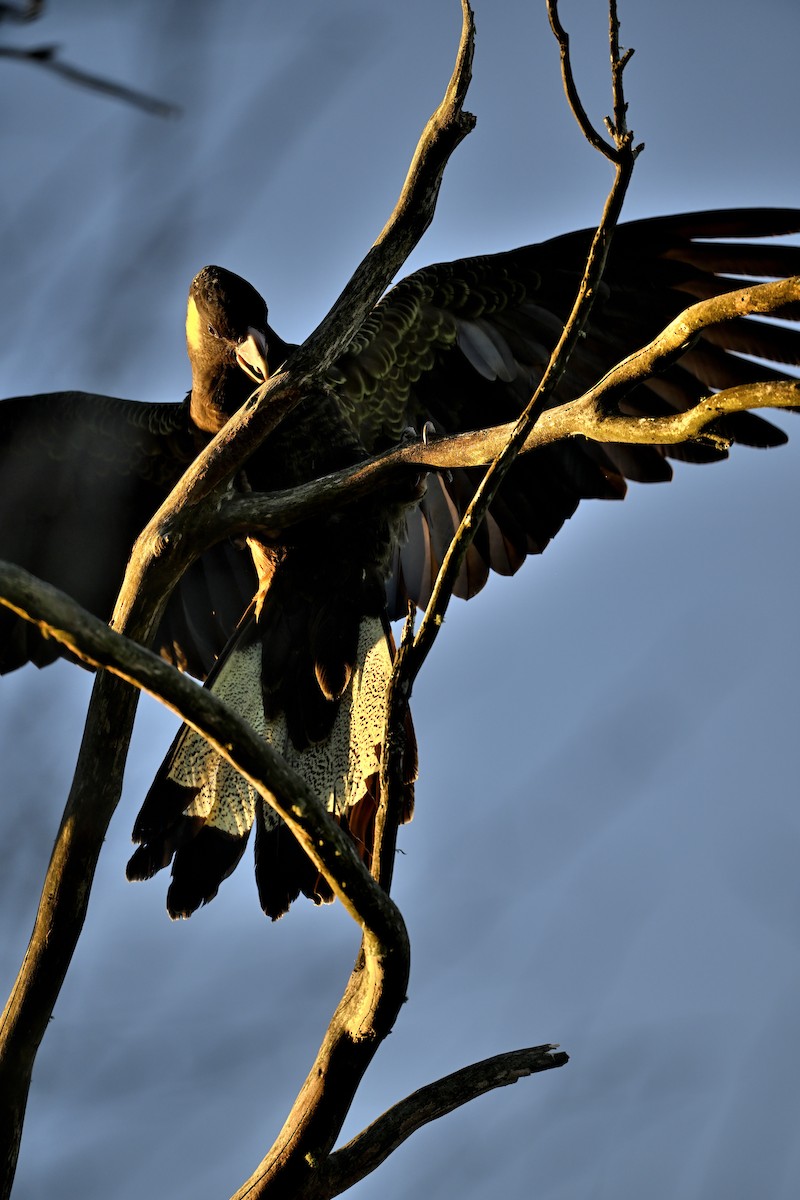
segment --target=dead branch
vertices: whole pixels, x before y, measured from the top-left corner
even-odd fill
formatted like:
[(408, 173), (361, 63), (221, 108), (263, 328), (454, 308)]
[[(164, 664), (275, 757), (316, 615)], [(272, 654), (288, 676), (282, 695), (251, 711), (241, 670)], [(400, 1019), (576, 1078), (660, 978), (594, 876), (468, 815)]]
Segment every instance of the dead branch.
[[(0, 49), (0, 56), (37, 66), (59, 75), (70, 82), (120, 101), (153, 115), (164, 117), (176, 116), (180, 111), (178, 107), (141, 91), (65, 62), (59, 58), (59, 46), (51, 45), (24, 48), (2, 45)], [(22, 4), (0, 3), (0, 22), (29, 23), (43, 15), (44, 0), (27, 0)]]
[[(598, 442), (668, 445), (699, 437), (717, 417), (757, 408), (796, 408), (800, 403), (800, 383), (791, 381), (750, 384), (713, 393), (685, 412), (656, 417), (643, 417), (622, 413), (618, 405), (627, 393), (684, 352), (703, 329), (737, 317), (778, 313), (791, 304), (800, 302), (800, 275), (719, 295), (691, 305), (651, 342), (615, 366), (598, 384), (577, 399), (543, 411), (520, 447), (520, 454), (577, 435)], [(226, 494), (204, 529), (209, 542), (250, 531), (269, 537), (320, 512), (361, 499), (410, 470), (422, 471), (487, 466), (497, 457), (514, 432), (514, 422), (481, 430), (403, 445), (360, 464), (283, 493)], [(713, 434), (716, 444), (725, 445), (725, 439)]]
[[(445, 556), (426, 611), (408, 656), (407, 681), (402, 687), (410, 692), (412, 680), (418, 672), (440, 629), (458, 573), (478, 528), (508, 471), (546, 408), (588, 320), (603, 272), (612, 235), (617, 223), (638, 152), (633, 145), (633, 137), (622, 122), (622, 128), (615, 132), (613, 154), (604, 143), (601, 152), (615, 164), (615, 175), (598, 228), (592, 242), (583, 276), (572, 310), (542, 378), (529, 404), (517, 422), (506, 443), (488, 469), (465, 513), (460, 526)], [(616, 0), (610, 0), (612, 65), (615, 108), (624, 113), (621, 66), (618, 61)], [(562, 70), (568, 95), (577, 94), (568, 57), (562, 57)], [(548, 0), (548, 12), (557, 20), (557, 0)]]
[(148, 692), (198, 732), (257, 789), (260, 795), (281, 815), (330, 884), (342, 903), (363, 930), (390, 953), (403, 921), (386, 893), (376, 885), (360, 858), (353, 843), (302, 779), (234, 709), (188, 676), (182, 674), (156, 654), (116, 632), (61, 591), (15, 565), (0, 561), (0, 603), (36, 625), (44, 635), (55, 639), (88, 666), (111, 673), (140, 690)]
[[(273, 1147), (236, 1195), (236, 1200), (276, 1197), (320, 1196), (329, 1194), (324, 1183), (324, 1167), (351, 1105), (353, 1096), (382, 1039), (391, 1030), (405, 995), (410, 962), (407, 944), (405, 955), (380, 963), (380, 975), (375, 962), (369, 979), (372, 950), (365, 939), (343, 998), (337, 1008), (316, 1059)], [(443, 164), (475, 122), (461, 111), (469, 83), (474, 44), (474, 20), (467, 0), (462, 0), (462, 28), (457, 60), (444, 99), (426, 126), (390, 225), (385, 228), (372, 251), (381, 257), (386, 242), (405, 235), (406, 221), (421, 211), (429, 220), (442, 178)], [(384, 868), (396, 835), (399, 807), (381, 805), (373, 859), (377, 870)], [(443, 159), (433, 155), (433, 170), (420, 168), (436, 145), (448, 149)], [(336, 306), (321, 328), (330, 320), (335, 329)], [(362, 264), (351, 285), (363, 269), (368, 274), (370, 267)], [(400, 736), (392, 726), (391, 735), (395, 743)], [(363, 1031), (354, 1038), (353, 1032), (360, 1024)]]
[[(609, 38), (611, 58), (613, 118), (605, 117), (605, 126), (612, 140), (608, 142), (593, 125), (581, 101), (571, 64), (569, 35), (561, 22), (558, 10), (558, 0), (549, 0), (547, 5), (549, 24), (559, 46), (561, 63), (562, 83), (569, 106), (584, 137), (591, 145), (613, 163), (618, 163), (623, 155), (629, 152), (626, 145), (633, 140), (627, 129), (627, 104), (624, 98), (623, 73), (634, 52), (632, 48), (620, 53), (619, 24), (616, 4), (612, 2), (609, 7)], [(645, 148), (641, 142), (633, 151), (634, 157)]]
[(521, 1078), (565, 1065), (569, 1056), (553, 1045), (542, 1045), (501, 1054), (468, 1066), (416, 1091), (390, 1108), (368, 1127), (331, 1155), (326, 1172), (327, 1184), (326, 1194), (332, 1197), (342, 1193), (373, 1171), (396, 1149), (417, 1130), (491, 1090), (516, 1083)]
[[(473, 123), (461, 108), (468, 83), (474, 33), (471, 11), (465, 0), (459, 55), (447, 95), (428, 124), (395, 212), (367, 257), (321, 326), (294, 355), (288, 369), (260, 390), (201, 455), (136, 544), (113, 620), (114, 628), (146, 644), (157, 625), (169, 590), (198, 551), (191, 544), (191, 529), (199, 525), (198, 503), (234, 472), (301, 395), (311, 373), (331, 362), (392, 278), (431, 220), (445, 164)], [(50, 863), (31, 940), (0, 1024), (0, 1093), (3, 1097), (6, 1147), (0, 1159), (1, 1195), (8, 1196), (15, 1168), (33, 1062), (81, 932), (97, 858), (118, 798), (136, 705), (136, 692), (106, 670), (96, 680), (74, 779)], [(385, 954), (367, 936), (363, 943), (370, 968), (356, 971), (319, 1056), (318, 1074), (312, 1074), (295, 1108), (299, 1118), (255, 1175), (250, 1194), (260, 1194), (265, 1179), (287, 1161), (308, 1174), (307, 1153), (334, 1142), (356, 1087), (373, 1054), (380, 1033), (389, 1029), (404, 996), (408, 965), (407, 943), (404, 952)], [(333, 1062), (346, 1060), (338, 1088), (321, 1089), (319, 1080), (333, 1070)], [(379, 984), (390, 967), (393, 987)], [(180, 511), (193, 517), (181, 525)]]
[[(55, 638), (89, 666), (104, 668), (154, 696), (202, 734), (277, 808), (332, 884), (343, 903), (381, 947), (381, 955), (390, 954), (398, 936), (404, 938), (402, 919), (387, 895), (371, 879), (350, 842), (303, 782), (237, 714), (207, 690), (177, 672), (156, 655), (114, 632), (63, 593), (12, 564), (0, 563), (0, 590), (5, 604)], [(423, 1088), (392, 1107), (341, 1150), (331, 1155), (324, 1172), (326, 1195), (337, 1195), (380, 1165), (392, 1151), (418, 1129), (488, 1091), (511, 1084), (526, 1076), (566, 1064), (569, 1057), (550, 1044), (502, 1054), (462, 1069)], [(374, 906), (379, 921), (363, 915)], [(371, 898), (367, 905), (363, 904), (364, 888)]]
[[(13, 607), (100, 670), (74, 781), (46, 880), (34, 933), (0, 1028), (0, 1116), (12, 1136), (5, 1168), (10, 1187), (34, 1057), (77, 942), (99, 849), (117, 799), (135, 706), (135, 688), (147, 687), (213, 743), (285, 818), (365, 933), (360, 956), (308, 1077), (274, 1146), (238, 1194), (238, 1198), (331, 1196), (371, 1171), (416, 1128), (486, 1090), (567, 1061), (547, 1046), (497, 1057), (438, 1081), (396, 1105), (339, 1152), (331, 1152), (357, 1087), (404, 999), (410, 956), (402, 918), (383, 890), (370, 879), (345, 836), (290, 769), (225, 705), (149, 653), (12, 568), (0, 568), (0, 592)], [(614, 119), (607, 123), (614, 143), (597, 147), (615, 163), (616, 174), (571, 316), (539, 388), (519, 421), (495, 429), (397, 450), (279, 497), (229, 495), (218, 490), (343, 348), (430, 221), (446, 162), (473, 122), (461, 109), (468, 85), (474, 33), (469, 5), (463, 0), (463, 25), (458, 60), (445, 98), (424, 131), (395, 212), (330, 313), (279, 374), (262, 387), (201, 455), (138, 541), (113, 620), (114, 627), (145, 642), (159, 621), (165, 597), (187, 564), (212, 541), (233, 531), (270, 533), (328, 505), (352, 500), (385, 483), (392, 472), (491, 463), (447, 557), (427, 615), (413, 641), (409, 622), (394, 678), (389, 743), (395, 742), (414, 679), (436, 635), (463, 555), (515, 455), (559, 439), (579, 435), (600, 441), (669, 443), (695, 436), (720, 414), (753, 407), (798, 405), (800, 383), (741, 387), (708, 398), (687, 413), (658, 418), (631, 417), (617, 411), (619, 399), (637, 380), (654, 371), (661, 357), (677, 354), (703, 325), (748, 312), (767, 312), (798, 298), (798, 280), (749, 289), (691, 307), (656, 340), (615, 369), (586, 395), (552, 410), (546, 407), (589, 312), (637, 150), (626, 126), (622, 74), (631, 53), (620, 53), (614, 0), (610, 4)], [(379, 823), (375, 859), (379, 880), (388, 884), (396, 824), (388, 801)], [(567, 94), (577, 96), (567, 54), (562, 49)], [(389, 795), (392, 768), (387, 756), (384, 766), (384, 795)], [(558, 29), (556, 0), (550, 0), (549, 12)]]
[(178, 106), (121, 83), (96, 74), (64, 61), (59, 56), (59, 46), (53, 45), (21, 48), (4, 45), (0, 47), (0, 56), (42, 68), (72, 83), (139, 109), (151, 115), (162, 117), (172, 117), (181, 113)]
[[(414, 682), (440, 631), (459, 572), (476, 533), (508, 471), (535, 428), (561, 378), (588, 319), (604, 269), (611, 238), (617, 222), (638, 151), (623, 121), (614, 135), (614, 153), (604, 144), (598, 148), (615, 164), (615, 175), (598, 228), (592, 241), (584, 272), (571, 312), (534, 395), (489, 466), (465, 512), (455, 536), (445, 554), (424, 615), (413, 641), (408, 636), (399, 647), (389, 688), (381, 777), (382, 808), (390, 812), (398, 806), (404, 729)], [(618, 59), (616, 0), (610, 0), (612, 65), (615, 112), (625, 113), (621, 68), (613, 72)], [(562, 71), (567, 95), (580, 105), (568, 56), (562, 52)], [(547, 0), (551, 21), (557, 23), (557, 0)], [(573, 110), (581, 123), (582, 108)]]
[[(404, 746), (403, 733), (414, 682), (441, 629), (457, 577), (473, 539), (508, 471), (534, 430), (567, 365), (571, 353), (588, 318), (604, 266), (611, 233), (616, 224), (634, 160), (633, 153), (618, 162), (615, 178), (600, 225), (594, 238), (577, 298), (567, 323), (536, 391), (525, 411), (507, 434), (478, 487), (445, 554), (424, 615), (414, 638), (404, 638), (398, 650), (390, 684), (381, 772), (382, 811), (391, 812), (397, 808), (401, 776), (400, 762)], [(383, 823), (379, 813), (378, 828)]]
[(222, 429), (187, 471), (183, 479), (142, 535), (145, 543), (175, 536), (176, 514), (186, 506), (195, 506), (234, 474), (348, 346), (356, 329), (365, 319), (427, 229), (433, 217), (445, 167), (454, 150), (475, 126), (475, 117), (462, 108), (471, 76), (474, 41), (474, 20), (467, 0), (462, 0), (462, 30), (457, 59), (445, 96), (426, 124), (420, 138), (399, 197), (391, 217), (322, 322), (291, 355), (283, 370), (264, 383)]

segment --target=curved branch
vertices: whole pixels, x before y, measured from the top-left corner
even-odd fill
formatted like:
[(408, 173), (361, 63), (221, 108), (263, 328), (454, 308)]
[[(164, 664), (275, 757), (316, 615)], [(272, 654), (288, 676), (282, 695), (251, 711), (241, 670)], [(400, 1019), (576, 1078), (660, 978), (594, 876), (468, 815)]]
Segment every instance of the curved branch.
[[(586, 396), (554, 410), (543, 411), (587, 312), (590, 295), (599, 275), (624, 186), (617, 179), (596, 239), (581, 295), (554, 361), (526, 413), (517, 425), (401, 450), (278, 499), (279, 515), (264, 517), (266, 497), (228, 498), (217, 491), (301, 396), (318, 371), (338, 355), (430, 221), (446, 161), (474, 122), (461, 108), (469, 79), (473, 33), (470, 6), (463, 0), (464, 23), (458, 61), (445, 99), (428, 124), (394, 215), (326, 319), (295, 354), (285, 370), (259, 390), (203, 453), (138, 541), (114, 625), (144, 641), (157, 622), (162, 607), (152, 599), (165, 593), (200, 549), (242, 520), (250, 532), (262, 531), (264, 518), (289, 525), (303, 504), (306, 515), (335, 489), (337, 500), (373, 489), (393, 471), (498, 460), (459, 534), (461, 554), (514, 454), (577, 433), (597, 440), (671, 442), (693, 436), (722, 412), (769, 404), (797, 404), (799, 384), (765, 385), (770, 392), (737, 389), (708, 398), (689, 413), (666, 418), (633, 418), (608, 411), (621, 393), (651, 371), (659, 353), (676, 354), (692, 335), (691, 327), (674, 324), (666, 334), (615, 370)], [(97, 855), (117, 800), (135, 701), (134, 691), (108, 672), (119, 667), (117, 643), (96, 683), (74, 784), (55, 847), (31, 943), (4, 1018), (0, 1078), (4, 1123), (11, 1143), (18, 1141), (33, 1060), (80, 932)], [(238, 1196), (318, 1195), (331, 1149), (355, 1091), (377, 1047), (393, 1023), (403, 999), (408, 972), (408, 947), (404, 929), (358, 867), (332, 865), (320, 851), (318, 864), (357, 912), (369, 911), (362, 953), (309, 1076), (273, 1148)], [(237, 731), (235, 765), (269, 792), (270, 771), (280, 767)], [(298, 799), (299, 813), (285, 811), (304, 839), (328, 841), (332, 826), (326, 814), (304, 809), (302, 795), (287, 778), (285, 796)], [(214, 739), (219, 712), (209, 710), (194, 726)], [(624, 130), (625, 171), (636, 155)], [(10, 1181), (16, 1154), (14, 1143), (3, 1166)], [(615, 91), (615, 120), (620, 134), (622, 95)], [(412, 674), (404, 674), (399, 688), (407, 701)], [(377, 1141), (361, 1141), (362, 1152), (379, 1153)], [(170, 670), (153, 656), (147, 670)], [(399, 1107), (410, 1131), (415, 1114)], [(434, 611), (431, 629), (441, 620), (442, 606)], [(122, 679), (140, 683), (132, 669)], [(616, 57), (620, 76), (627, 56)], [(187, 694), (179, 703), (202, 703)], [(754, 296), (758, 288), (737, 295)]]
[[(372, 307), (430, 221), (446, 160), (473, 124), (460, 107), (468, 84), (474, 29), (468, 4), (462, 0), (464, 17), (458, 62), (444, 101), (428, 125), (400, 202), (381, 236), (321, 326), (292, 357), (287, 369), (259, 390), (203, 452), (136, 543), (113, 619), (115, 629), (146, 645), (158, 622), (168, 593), (197, 552), (191, 541), (192, 532), (203, 530), (202, 500), (211, 512), (220, 499), (210, 494), (237, 470), (263, 438), (299, 400), (308, 381), (340, 352), (365, 314)], [(136, 693), (105, 670), (96, 679), (72, 787), (47, 874), (32, 936), (0, 1028), (0, 1086), (4, 1106), (6, 1145), (0, 1156), (0, 1195), (8, 1195), (13, 1179), (33, 1062), (81, 932), (98, 855), (121, 791), (122, 774), (136, 707)], [(375, 1027), (389, 1028), (403, 999), (408, 966), (407, 941), (386, 956), (370, 937), (364, 937), (366, 969), (361, 969), (348, 990), (333, 1049), (358, 1046), (373, 1016)], [(354, 1066), (340, 1089), (328, 1090), (319, 1103), (312, 1082), (295, 1133), (278, 1140), (276, 1158), (306, 1165), (308, 1144), (333, 1142), (346, 1115), (351, 1096), (375, 1050), (366, 1053), (355, 1053)], [(257, 1192), (270, 1167), (261, 1166), (252, 1183)], [(389, 963), (393, 967), (392, 986), (380, 986)], [(322, 1047), (320, 1061), (333, 1062), (330, 1048)]]
[(562, 81), (569, 106), (584, 137), (591, 145), (613, 163), (618, 164), (627, 153), (631, 153), (634, 160), (644, 147), (643, 142), (630, 150), (633, 134), (627, 130), (627, 105), (624, 98), (623, 77), (624, 70), (634, 53), (633, 48), (620, 54), (619, 37), (619, 25), (616, 0), (609, 0), (609, 37), (611, 56), (613, 119), (606, 118), (605, 125), (613, 141), (608, 142), (593, 125), (584, 107), (575, 81), (571, 63), (569, 35), (561, 22), (558, 10), (558, 0), (548, 0), (547, 5), (549, 23), (559, 47)]
[[(410, 964), (408, 941), (393, 954), (379, 956), (365, 937), (356, 965), (311, 1069), (275, 1143), (255, 1171), (236, 1194), (236, 1200), (328, 1195), (323, 1181), (328, 1159), (357, 1089), (382, 1040), (390, 1032), (405, 998)], [(408, 221), (418, 211), (431, 217), (445, 164), (453, 149), (473, 126), (474, 119), (461, 111), (469, 82), (474, 43), (474, 19), (467, 0), (462, 0), (462, 27), (456, 63), (444, 99), (428, 123), (392, 219), (371, 251), (380, 263), (391, 243), (405, 239)], [(376, 866), (379, 870), (396, 833), (397, 809), (378, 820)], [(372, 268), (367, 259), (350, 283), (355, 284), (361, 272), (367, 276)], [(320, 329), (330, 320), (334, 328), (337, 320), (335, 309)]]
[(561, 63), (562, 81), (569, 106), (578, 124), (583, 137), (602, 154), (612, 160), (616, 152), (614, 147), (604, 139), (594, 127), (587, 114), (580, 97), (575, 81), (571, 64), (569, 35), (561, 22), (558, 10), (558, 0), (548, 0), (547, 8), (550, 27), (558, 43)]
[(61, 591), (15, 565), (0, 561), (0, 603), (36, 625), (44, 635), (55, 639), (88, 666), (108, 672), (156, 698), (200, 734), (249, 781), (286, 822), (355, 921), (389, 953), (403, 928), (400, 914), (386, 893), (375, 883), (358, 855), (352, 840), (331, 817), (309, 786), (236, 711), (211, 691), (180, 672), (156, 654), (110, 628)]
[[(400, 911), (367, 871), (350, 838), (332, 819), (305, 783), (233, 709), (150, 651), (115, 632), (60, 591), (14, 565), (0, 562), (0, 593), (2, 603), (63, 644), (77, 658), (153, 695), (204, 736), (259, 792), (285, 820), (363, 932), (362, 955), (320, 1051), (317, 1062), (298, 1101), (315, 1144), (320, 1137), (334, 1141), (349, 1106), (349, 1099), (332, 1130), (330, 1108), (338, 1115), (345, 1097), (354, 1091), (379, 1043), (390, 1029), (405, 996), (409, 959), (407, 935)], [(15, 987), (29, 989), (26, 1027), (20, 1027), (15, 989), (3, 1017), (4, 1035), (16, 1034), (0, 1070), (0, 1117), (4, 1131), (14, 1133), (19, 1089), (26, 1089), (37, 1043), (37, 1006), (47, 1011), (48, 992), (42, 987), (35, 961), (27, 958)], [(65, 914), (55, 908), (50, 931), (57, 935)], [(82, 810), (69, 811), (64, 820), (84, 820)], [(60, 872), (63, 860), (54, 854), (54, 863)], [(335, 1080), (331, 1087), (323, 1087), (320, 1081)]]
[[(779, 313), (789, 305), (800, 302), (800, 275), (731, 292), (694, 303), (675, 319), (658, 337), (613, 368), (596, 386), (574, 400), (544, 411), (519, 448), (522, 454), (567, 437), (581, 436), (593, 441), (635, 444), (675, 444), (697, 436), (717, 417), (756, 408), (794, 408), (800, 404), (800, 384), (791, 380), (739, 386), (709, 395), (688, 411), (659, 417), (641, 417), (620, 413), (619, 401), (638, 384), (652, 376), (686, 350), (703, 329), (737, 317)], [(511, 422), (487, 429), (403, 445), (357, 465), (283, 493), (227, 494), (203, 526), (208, 543), (246, 531), (275, 537), (286, 527), (337, 505), (351, 503), (392, 482), (402, 473), (486, 466), (497, 457), (514, 432), (515, 423)]]
[[(243, 466), (255, 449), (300, 400), (317, 377), (343, 352), (353, 335), (421, 237), (432, 218), (446, 164), (457, 146), (474, 126), (475, 119), (462, 108), (470, 80), (474, 43), (474, 19), (467, 0), (462, 0), (462, 28), (456, 63), (444, 97), (424, 128), (400, 196), (388, 222), (323, 321), (289, 358), (285, 368), (257, 389), (193, 463), (137, 540), (115, 614), (114, 628), (129, 630), (135, 596), (150, 572), (159, 574), (158, 592), (172, 587), (193, 556), (174, 553), (202, 523), (202, 516), (213, 512), (219, 499), (209, 495)], [(176, 569), (161, 570), (156, 563), (168, 544)], [(209, 497), (203, 514), (187, 513)], [(136, 640), (145, 640), (134, 630)]]
[(461, 0), (463, 21), (457, 59), (446, 93), (424, 128), (398, 200), (387, 223), (322, 322), (292, 354), (282, 370), (259, 387), (191, 465), (178, 487), (149, 524), (147, 536), (156, 540), (175, 524), (175, 494), (181, 495), (181, 505), (195, 505), (242, 466), (269, 433), (286, 417), (316, 380), (347, 347), (354, 334), (419, 241), (432, 220), (446, 166), (454, 150), (475, 126), (475, 117), (462, 109), (470, 79), (474, 45), (474, 19), (467, 0)]
[(618, 400), (635, 386), (673, 362), (689, 349), (703, 329), (726, 321), (748, 316), (783, 315), (783, 311), (800, 301), (800, 276), (791, 276), (784, 279), (738, 289), (696, 302), (681, 313), (653, 340), (618, 364), (594, 387), (585, 394), (587, 402), (601, 402), (605, 405)]
[(563, 1066), (569, 1061), (569, 1056), (554, 1045), (541, 1045), (500, 1054), (463, 1068), (418, 1090), (389, 1109), (343, 1147), (331, 1155), (326, 1173), (327, 1183), (326, 1195), (333, 1197), (350, 1188), (381, 1165), (393, 1151), (419, 1129), (489, 1091), (516, 1083), (521, 1078)]
[[(247, 531), (274, 538), (289, 526), (325, 510), (350, 504), (386, 486), (411, 468), (431, 471), (488, 466), (502, 449), (514, 429), (513, 422), (478, 431), (445, 437), (433, 442), (406, 445), (387, 451), (365, 462), (284, 492), (228, 495), (205, 528), (208, 544)], [(630, 415), (604, 409), (606, 400), (616, 385), (616, 373), (607, 387), (597, 388), (575, 400), (543, 413), (519, 450), (525, 453), (577, 435), (596, 442), (663, 445), (676, 444), (702, 436), (708, 425), (721, 416), (762, 408), (800, 409), (800, 381), (787, 380), (741, 385), (708, 395), (689, 410), (658, 417)], [(708, 434), (720, 445), (730, 444), (726, 438)]]
[[(602, 277), (613, 232), (618, 221), (637, 155), (628, 133), (617, 140), (617, 153), (614, 157), (615, 174), (596, 233), (593, 238), (575, 301), (537, 389), (502, 449), (491, 464), (468, 506), (460, 525), (444, 557), (428, 606), (413, 643), (405, 657), (403, 689), (410, 695), (412, 683), (440, 630), (458, 574), (477, 530), (506, 475), (544, 411), (562, 376), (590, 315)], [(620, 74), (615, 80), (615, 99), (624, 106)], [(612, 68), (614, 64), (614, 28), (612, 23)], [(615, 14), (615, 0), (611, 0), (611, 11)]]

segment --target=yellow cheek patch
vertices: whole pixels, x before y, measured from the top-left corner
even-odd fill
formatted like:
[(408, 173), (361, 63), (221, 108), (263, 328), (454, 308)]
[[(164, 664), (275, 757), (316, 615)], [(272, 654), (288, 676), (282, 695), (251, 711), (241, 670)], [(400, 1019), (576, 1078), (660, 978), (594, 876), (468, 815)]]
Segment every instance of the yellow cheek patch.
[(187, 344), (190, 350), (199, 350), (202, 343), (202, 324), (201, 317), (193, 297), (189, 297), (186, 320), (186, 334)]

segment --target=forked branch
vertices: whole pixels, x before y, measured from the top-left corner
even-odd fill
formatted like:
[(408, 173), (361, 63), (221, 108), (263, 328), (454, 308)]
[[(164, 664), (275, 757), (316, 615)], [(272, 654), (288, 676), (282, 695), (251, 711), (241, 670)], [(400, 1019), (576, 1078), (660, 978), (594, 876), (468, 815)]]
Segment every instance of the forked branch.
[[(580, 436), (598, 442), (663, 445), (677, 444), (692, 438), (707, 437), (723, 448), (728, 444), (723, 435), (708, 432), (708, 426), (719, 417), (758, 408), (790, 409), (800, 405), (800, 383), (791, 380), (743, 385), (708, 395), (689, 410), (658, 417), (640, 417), (620, 412), (620, 402), (628, 392), (684, 352), (702, 330), (727, 320), (750, 315), (780, 314), (787, 305), (800, 303), (800, 275), (735, 291), (694, 303), (677, 317), (654, 340), (619, 363), (594, 387), (574, 400), (543, 411), (520, 447), (521, 454), (563, 439)], [(512, 422), (486, 429), (402, 445), (368, 461), (284, 493), (231, 494), (224, 497), (205, 529), (211, 541), (250, 530), (268, 537), (316, 513), (361, 499), (407, 471), (430, 471), (486, 466), (495, 460), (513, 433), (517, 423)]]
[(383, 1163), (393, 1151), (419, 1129), (491, 1090), (516, 1083), (521, 1078), (565, 1065), (569, 1056), (553, 1045), (542, 1045), (501, 1054), (466, 1067), (420, 1089), (390, 1108), (368, 1127), (330, 1157), (326, 1171), (326, 1196), (336, 1196), (353, 1186)]
[(385, 953), (391, 953), (397, 942), (405, 937), (402, 920), (385, 891), (377, 886), (361, 860), (350, 837), (338, 825), (306, 783), (238, 713), (210, 690), (175, 669), (158, 655), (113, 630), (58, 589), (14, 565), (0, 561), (0, 603), (37, 626), (43, 634), (62, 644), (75, 657), (94, 669), (105, 670), (155, 698), (208, 740), (217, 753), (233, 765), (283, 818), (332, 887), (345, 909)]
[[(151, 655), (15, 570), (0, 570), (0, 591), (11, 605), (100, 669), (73, 787), (50, 865), (31, 943), (3, 1019), (0, 1043), (0, 1120), (10, 1135), (5, 1182), (10, 1188), (32, 1063), (81, 929), (97, 855), (118, 796), (135, 704), (133, 685), (150, 689), (206, 737), (285, 818), (365, 933), (359, 959), (308, 1077), (276, 1142), (237, 1197), (318, 1197), (334, 1195), (370, 1172), (417, 1128), (485, 1091), (566, 1061), (546, 1046), (499, 1056), (430, 1085), (393, 1107), (340, 1151), (332, 1152), (355, 1091), (405, 997), (410, 952), (401, 916), (387, 896), (397, 823), (391, 798), (396, 772), (391, 754), (383, 765), (384, 804), (379, 817), (374, 858), (378, 884), (370, 879), (347, 838), (289, 768), (225, 705)], [(721, 414), (754, 407), (799, 405), (800, 383), (740, 387), (707, 398), (686, 413), (657, 418), (632, 417), (620, 412), (619, 399), (637, 382), (679, 353), (701, 328), (737, 315), (771, 312), (800, 298), (800, 280), (761, 285), (692, 306), (652, 343), (621, 364), (582, 397), (554, 409), (547, 407), (588, 316), (638, 148), (627, 128), (622, 74), (631, 52), (621, 52), (615, 2), (611, 0), (612, 117), (607, 120), (610, 143), (587, 121), (569, 65), (568, 40), (559, 22), (556, 0), (547, 7), (562, 53), (565, 88), (585, 136), (615, 164), (615, 178), (569, 321), (538, 389), (518, 422), (471, 434), (407, 446), (282, 496), (232, 496), (219, 489), (301, 397), (309, 383), (339, 354), (431, 220), (447, 159), (474, 123), (462, 109), (470, 74), (474, 34), (470, 6), (462, 0), (463, 24), (457, 63), (444, 100), (426, 126), (394, 214), (329, 314), (278, 376), (263, 386), (200, 456), (138, 542), (114, 618), (114, 628), (144, 643), (158, 622), (166, 595), (188, 563), (212, 542), (231, 532), (272, 534), (333, 504), (342, 505), (386, 484), (395, 473), (490, 464), (448, 554), (426, 616), (415, 639), (409, 623), (398, 657), (386, 743), (397, 747), (411, 688), (441, 623), (463, 555), (516, 455), (565, 437), (582, 436), (599, 441), (669, 443), (697, 436)]]
[[(583, 276), (569, 316), (534, 395), (494, 457), (467, 508), (455, 536), (445, 554), (424, 615), (414, 639), (406, 638), (399, 648), (390, 686), (381, 780), (384, 807), (389, 811), (397, 807), (401, 773), (402, 733), (414, 682), (441, 628), (460, 569), (476, 533), (511, 466), (535, 430), (565, 370), (590, 315), (604, 269), (611, 240), (638, 154), (624, 120), (623, 66), (619, 59), (618, 29), (616, 0), (610, 0), (610, 32), (614, 110), (620, 120), (613, 132), (613, 150), (603, 140), (597, 148), (614, 163), (615, 174), (598, 227), (591, 244)], [(562, 74), (567, 95), (579, 122), (591, 144), (595, 145), (575, 84), (568, 53), (568, 41), (558, 18), (557, 0), (548, 0), (548, 14), (561, 48)]]
[[(431, 219), (444, 167), (454, 148), (471, 127), (471, 119), (460, 110), (469, 77), (474, 31), (469, 5), (463, 0), (463, 28), (458, 62), (446, 97), (429, 125), (395, 214), (325, 322), (297, 352), (287, 370), (267, 384), (222, 431), (195, 463), (137, 542), (113, 621), (115, 629), (146, 645), (158, 623), (167, 595), (187, 566), (205, 547), (201, 533), (195, 543), (192, 535), (202, 527), (201, 502), (237, 470), (257, 445), (300, 398), (308, 378), (336, 356), (402, 264)], [(118, 800), (136, 704), (136, 692), (107, 670), (96, 679), (74, 780), (47, 874), (31, 941), (0, 1024), (0, 1123), (5, 1143), (0, 1152), (0, 1197), (10, 1194), (33, 1063), (82, 928), (98, 854)], [(369, 1003), (371, 992), (383, 994), (376, 979), (387, 962), (401, 961), (386, 992), (396, 1012), (404, 995), (408, 952), (384, 956), (372, 945), (372, 971), (362, 971), (349, 996), (340, 1024), (344, 1038), (357, 1047), (364, 1028), (369, 1035), (369, 1012), (380, 1014), (380, 1003)], [(297, 1137), (286, 1139), (285, 1147), (305, 1162), (306, 1149), (333, 1142), (349, 1105), (346, 1087), (333, 1103), (319, 1107), (315, 1121), (298, 1124)], [(371, 1056), (359, 1058), (352, 1080), (353, 1091)], [(392, 1024), (387, 1014), (383, 1031)]]

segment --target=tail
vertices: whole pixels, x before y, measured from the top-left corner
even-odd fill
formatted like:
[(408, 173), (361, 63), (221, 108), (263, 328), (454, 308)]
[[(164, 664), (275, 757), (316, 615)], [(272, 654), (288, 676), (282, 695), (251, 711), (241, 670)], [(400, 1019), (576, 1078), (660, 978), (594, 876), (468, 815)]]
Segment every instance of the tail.
[[(367, 866), (371, 860), (388, 686), (394, 651), (382, 597), (376, 606), (375, 582), (361, 569), (349, 580), (340, 560), (338, 586), (320, 591), (319, 565), (306, 571), (303, 561), (273, 563), (260, 601), (247, 616), (205, 684), (233, 706), (301, 776), (351, 836)], [(216, 753), (203, 738), (185, 725), (179, 732), (145, 800), (132, 832), (139, 845), (127, 866), (130, 880), (148, 879), (172, 862), (172, 877), (166, 904), (171, 918), (186, 917), (213, 898), (242, 857), (252, 826), (256, 825), (255, 866), (260, 905), (272, 920), (282, 916), (301, 892), (319, 904), (333, 899), (331, 889), (278, 815), (234, 768)], [(404, 821), (412, 818), (417, 749), (410, 718), (406, 730)]]

